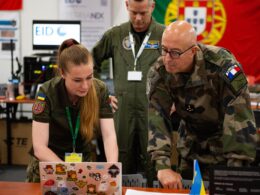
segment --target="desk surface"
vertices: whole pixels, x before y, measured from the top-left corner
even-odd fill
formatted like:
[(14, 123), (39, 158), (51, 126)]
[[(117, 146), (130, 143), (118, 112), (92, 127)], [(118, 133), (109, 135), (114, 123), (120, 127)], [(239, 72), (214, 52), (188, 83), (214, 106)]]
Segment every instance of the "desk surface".
[[(39, 183), (35, 183), (17, 182), (0, 182), (0, 194), (3, 195), (17, 195), (15, 194), (24, 195), (41, 195), (40, 186), (40, 184)], [(145, 191), (156, 192), (181, 193), (188, 193), (188, 191), (186, 190), (175, 190), (161, 189), (143, 188), (123, 187), (123, 192), (122, 194), (124, 195), (127, 189), (133, 189)]]
[(6, 99), (0, 99), (0, 103), (20, 103), (18, 104), (23, 103), (34, 103), (35, 100), (33, 99), (24, 99), (18, 100), (14, 99), (12, 100), (8, 99), (4, 98)]

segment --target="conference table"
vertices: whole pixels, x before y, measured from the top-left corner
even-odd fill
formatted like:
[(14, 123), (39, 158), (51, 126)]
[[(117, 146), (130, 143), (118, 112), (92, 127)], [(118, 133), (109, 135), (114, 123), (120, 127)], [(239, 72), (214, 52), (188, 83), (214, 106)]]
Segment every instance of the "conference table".
[[(41, 195), (41, 190), (40, 185), (39, 183), (35, 183), (17, 182), (8, 182), (0, 181), (0, 195)], [(187, 190), (171, 190), (167, 189), (151, 188), (131, 187), (123, 187), (122, 194), (123, 195), (125, 195), (127, 189), (131, 189), (144, 191), (149, 192), (174, 193), (187, 194), (190, 192)]]

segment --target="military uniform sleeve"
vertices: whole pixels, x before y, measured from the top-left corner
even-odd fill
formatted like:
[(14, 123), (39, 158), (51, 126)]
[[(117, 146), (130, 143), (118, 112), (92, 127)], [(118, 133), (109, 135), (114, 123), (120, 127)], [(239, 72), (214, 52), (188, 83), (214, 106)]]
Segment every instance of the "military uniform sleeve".
[(95, 73), (100, 73), (101, 69), (102, 62), (110, 57), (112, 57), (112, 51), (113, 53), (112, 46), (112, 36), (113, 30), (111, 29), (104, 33), (104, 34), (100, 40), (99, 40), (93, 48), (92, 51), (93, 58), (95, 66), (94, 65)]
[(156, 170), (171, 168), (171, 164), (170, 159), (172, 149), (171, 136), (170, 131), (171, 131), (169, 123), (170, 119), (170, 108), (172, 104), (172, 100), (169, 98), (170, 96), (163, 83), (158, 80), (158, 75), (155, 71), (154, 67), (148, 72), (147, 89), (147, 94), (149, 99), (148, 118), (148, 127), (149, 135), (148, 133), (149, 138), (148, 143), (148, 152), (151, 156), (151, 158), (155, 163)]
[(253, 161), (255, 157), (256, 151), (256, 142), (257, 138), (254, 117), (253, 113), (251, 109), (249, 93), (247, 85), (247, 81), (245, 76), (240, 65), (235, 63), (229, 63), (224, 69), (222, 75), (224, 80), (223, 93), (224, 115), (223, 130), (223, 149), (224, 154), (227, 159), (227, 166), (241, 166), (246, 165)]
[(99, 105), (100, 103), (99, 116), (101, 118), (113, 118), (113, 114), (112, 109), (110, 105), (110, 102), (108, 89), (105, 83), (99, 80), (98, 80), (96, 89), (99, 91), (97, 93), (99, 97)]
[(45, 92), (40, 88), (39, 92), (38, 92), (34, 103), (32, 109), (33, 116), (33, 120), (38, 121), (36, 122), (41, 122), (48, 123), (50, 118), (49, 113), (50, 115), (50, 104)]

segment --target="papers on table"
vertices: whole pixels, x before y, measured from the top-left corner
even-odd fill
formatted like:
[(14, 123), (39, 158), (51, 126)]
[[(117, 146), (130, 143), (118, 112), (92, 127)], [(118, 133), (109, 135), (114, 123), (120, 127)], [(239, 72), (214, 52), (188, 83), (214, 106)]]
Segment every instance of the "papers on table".
[(137, 190), (127, 189), (126, 194), (124, 195), (187, 195), (189, 194), (177, 193), (166, 193), (154, 192), (150, 192)]

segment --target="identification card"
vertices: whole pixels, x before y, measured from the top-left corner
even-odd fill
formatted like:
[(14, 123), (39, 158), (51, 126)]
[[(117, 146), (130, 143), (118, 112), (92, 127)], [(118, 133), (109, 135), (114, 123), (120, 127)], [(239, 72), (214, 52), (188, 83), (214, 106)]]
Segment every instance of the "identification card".
[(65, 153), (65, 162), (82, 162), (82, 153)]
[(130, 81), (141, 81), (142, 79), (142, 72), (140, 71), (128, 71), (128, 75), (127, 80)]

